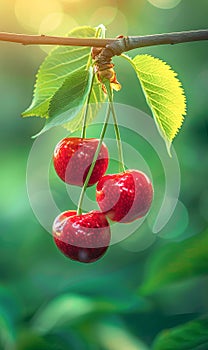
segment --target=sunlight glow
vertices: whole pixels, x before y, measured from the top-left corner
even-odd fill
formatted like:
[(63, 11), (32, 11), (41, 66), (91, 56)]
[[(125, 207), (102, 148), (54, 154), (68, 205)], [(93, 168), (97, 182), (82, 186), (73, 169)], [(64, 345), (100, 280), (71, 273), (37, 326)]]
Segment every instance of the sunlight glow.
[(89, 22), (90, 25), (96, 26), (102, 23), (107, 27), (110, 36), (116, 35), (115, 36), (122, 34), (122, 35), (126, 35), (128, 30), (128, 23), (125, 15), (119, 10), (115, 7), (109, 6), (104, 6), (106, 7), (101, 7), (95, 10), (90, 19)]
[(153, 5), (153, 6), (163, 9), (171, 9), (177, 6), (181, 1), (182, 0), (149, 0), (147, 1)]
[(95, 10), (90, 19), (90, 24), (93, 25), (97, 26), (100, 23), (105, 23), (105, 25), (108, 25), (113, 22), (117, 14), (117, 10), (118, 11), (116, 7), (108, 6), (104, 6), (106, 7), (101, 7)]
[[(40, 25), (39, 30), (39, 34), (51, 35), (58, 36), (65, 36), (69, 31), (78, 26), (78, 24), (74, 18), (66, 14), (58, 12), (56, 12), (48, 15), (44, 18), (43, 19)], [(53, 48), (50, 46), (44, 46), (40, 45), (41, 50), (42, 50), (47, 53)]]
[(62, 7), (59, 1), (57, 0), (47, 0), (41, 1), (43, 0), (30, 1), (20, 0), (16, 0), (15, 7), (15, 14), (18, 21), (24, 28), (31, 30), (35, 32), (38, 32), (41, 23), (45, 17), (52, 13), (62, 13)]
[(39, 34), (57, 35), (61, 35), (63, 36), (67, 34), (70, 30), (74, 28), (78, 25), (75, 19), (72, 17), (68, 15), (59, 12), (57, 13), (52, 13), (45, 17), (42, 21), (39, 28)]

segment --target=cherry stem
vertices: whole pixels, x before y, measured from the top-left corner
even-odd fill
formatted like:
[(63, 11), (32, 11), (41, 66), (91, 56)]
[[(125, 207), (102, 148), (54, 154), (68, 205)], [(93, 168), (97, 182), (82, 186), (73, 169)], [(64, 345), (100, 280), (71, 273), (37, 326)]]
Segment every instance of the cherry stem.
[(90, 167), (86, 178), (83, 186), (81, 192), (78, 204), (77, 213), (77, 215), (81, 215), (82, 213), (82, 206), (85, 193), (91, 176), (97, 159), (100, 151), (107, 127), (110, 115), (110, 106), (109, 104), (107, 111), (105, 119), (102, 130), (100, 136), (99, 142)]
[(124, 172), (126, 171), (124, 161), (123, 151), (122, 146), (121, 138), (116, 113), (114, 106), (113, 99), (113, 95), (112, 90), (110, 86), (106, 86), (110, 105), (112, 113), (114, 124), (114, 128), (117, 142), (119, 161), (119, 170), (120, 172)]
[(85, 111), (84, 112), (82, 128), (81, 138), (86, 138), (87, 121), (87, 117), (89, 108), (89, 104), (92, 90), (94, 81), (95, 74), (93, 73), (92, 79), (91, 81), (90, 90), (87, 98)]
[[(90, 86), (90, 90), (87, 98), (85, 112), (84, 110), (83, 120), (82, 129), (81, 138), (86, 138), (87, 121), (87, 117), (89, 108), (89, 104), (92, 91), (95, 75), (94, 71), (93, 74)], [(90, 54), (87, 65), (87, 69), (91, 69), (90, 68), (92, 65), (92, 58)], [(98, 38), (100, 34), (101, 31), (102, 33), (102, 28), (100, 27), (98, 27), (95, 36), (95, 38)]]

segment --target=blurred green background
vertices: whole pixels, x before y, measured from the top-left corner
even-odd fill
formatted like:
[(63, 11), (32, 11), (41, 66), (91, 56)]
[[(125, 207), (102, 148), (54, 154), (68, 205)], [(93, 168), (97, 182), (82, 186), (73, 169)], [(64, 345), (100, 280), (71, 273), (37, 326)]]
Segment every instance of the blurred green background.
[[(208, 281), (206, 277), (208, 262), (208, 241), (206, 228), (208, 219), (208, 131), (207, 102), (208, 90), (207, 41), (169, 46), (161, 46), (135, 50), (129, 54), (149, 53), (168, 62), (179, 75), (186, 93), (188, 106), (187, 115), (181, 131), (174, 142), (181, 169), (181, 189), (179, 203), (171, 221), (157, 239), (153, 238), (146, 222), (135, 234), (124, 241), (111, 247), (103, 259), (94, 264), (85, 265), (70, 261), (58, 252), (50, 236), (37, 221), (30, 207), (26, 189), (26, 172), (27, 160), (33, 141), (30, 137), (39, 131), (44, 122), (38, 118), (20, 118), (21, 113), (30, 103), (37, 69), (49, 50), (49, 47), (27, 46), (9, 43), (0, 43), (0, 116), (1, 120), (0, 135), (0, 157), (1, 161), (0, 186), (0, 349), (10, 350), (15, 349), (72, 349), (141, 350), (149, 349), (161, 330), (178, 326), (208, 312)], [(39, 0), (35, 1), (17, 0), (0, 0), (0, 15), (1, 31), (35, 34), (63, 34), (78, 25), (96, 25), (103, 23), (107, 28), (106, 37), (113, 37), (121, 34), (138, 35), (206, 28), (207, 22), (208, 4), (206, 0), (135, 0), (125, 1)], [(115, 58), (118, 79), (124, 88), (116, 95), (116, 101), (133, 106), (150, 113), (132, 68), (119, 58)], [(155, 182), (160, 181), (163, 173), (153, 151), (145, 148), (140, 140), (138, 145), (144, 153), (151, 168)], [(164, 274), (148, 292), (139, 288), (145, 281), (163, 273), (164, 268)], [(137, 147), (137, 138), (128, 138), (133, 146)], [(163, 251), (168, 252), (167, 256), (158, 263)], [(188, 249), (193, 242), (197, 242), (196, 249)], [(181, 263), (178, 269), (174, 263)], [(197, 235), (201, 238), (198, 244)], [(171, 346), (167, 349), (177, 349)]]

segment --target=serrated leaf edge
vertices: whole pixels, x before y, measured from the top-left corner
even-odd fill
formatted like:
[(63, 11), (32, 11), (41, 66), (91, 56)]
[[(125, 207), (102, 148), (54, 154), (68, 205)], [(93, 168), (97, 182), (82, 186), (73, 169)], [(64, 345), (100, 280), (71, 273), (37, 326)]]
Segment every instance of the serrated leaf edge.
[[(132, 59), (129, 55), (125, 54), (120, 55), (129, 62), (133, 67), (136, 73), (138, 70), (134, 62), (137, 56), (149, 57), (153, 58), (158, 61), (163, 63), (168, 69), (168, 71), (172, 73), (173, 77), (177, 80), (178, 86), (181, 90), (181, 96), (183, 96), (184, 100), (183, 102), (184, 106), (184, 110), (182, 114), (181, 115), (181, 122), (178, 126), (174, 136), (169, 140), (166, 135), (159, 118), (156, 115), (154, 110), (157, 108), (152, 107), (150, 103), (149, 104), (149, 99), (145, 92), (144, 83), (143, 85), (142, 78), (141, 80), (137, 74), (137, 76), (141, 85), (147, 103), (149, 107), (152, 112), (153, 117), (155, 121), (156, 126), (158, 130), (165, 142), (168, 153), (171, 158), (171, 155), (170, 148), (173, 140), (176, 136), (180, 130), (184, 120), (184, 118), (186, 114), (187, 109), (186, 102), (186, 96), (181, 82), (178, 78), (178, 74), (174, 71), (168, 63), (158, 58), (148, 54), (142, 54), (136, 56)], [(155, 85), (156, 84), (147, 81), (147, 83), (151, 85)], [(146, 72), (140, 72), (144, 74), (144, 75), (148, 75), (148, 73)], [(161, 88), (167, 91), (169, 90), (164, 88), (162, 85)], [(159, 76), (161, 76), (158, 74), (153, 74)], [(162, 113), (163, 114), (164, 113), (160, 111), (160, 113)], [(173, 110), (171, 112), (174, 114)]]

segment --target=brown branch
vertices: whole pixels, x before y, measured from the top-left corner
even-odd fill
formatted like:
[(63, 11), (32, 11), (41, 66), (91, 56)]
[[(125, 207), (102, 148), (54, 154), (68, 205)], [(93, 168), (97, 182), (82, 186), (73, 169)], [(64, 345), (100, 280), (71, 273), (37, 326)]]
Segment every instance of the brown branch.
[(115, 41), (115, 39), (107, 39), (85, 38), (78, 38), (60, 37), (56, 36), (36, 35), (29, 35), (12, 33), (0, 32), (0, 41), (3, 41), (17, 43), (25, 45), (51, 45), (70, 46), (74, 46), (97, 47), (104, 47), (108, 44)]
[(130, 40), (127, 51), (135, 48), (142, 47), (158, 45), (171, 44), (171, 45), (181, 43), (197, 41), (208, 40), (208, 29), (204, 29), (206, 30), (198, 30), (190, 31), (178, 32), (159, 34), (136, 37), (129, 37)]
[(150, 35), (142, 36), (136, 36), (113, 39), (111, 38), (102, 39), (90, 38), (73, 38), (52, 36), (40, 35), (30, 35), (0, 32), (0, 41), (4, 41), (8, 42), (19, 43), (25, 45), (58, 45), (75, 46), (98, 47), (104, 47), (108, 46), (114, 53), (113, 55), (117, 55), (123, 52), (138, 48), (149, 46), (168, 44), (174, 44), (195, 41), (208, 40), (208, 30), (198, 30), (194, 31), (191, 31)]

